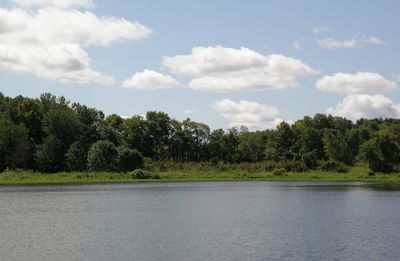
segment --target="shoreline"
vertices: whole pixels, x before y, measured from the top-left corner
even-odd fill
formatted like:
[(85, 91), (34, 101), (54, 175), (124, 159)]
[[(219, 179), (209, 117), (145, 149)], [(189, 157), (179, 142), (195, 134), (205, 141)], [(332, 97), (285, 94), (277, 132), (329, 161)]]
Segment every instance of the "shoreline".
[(325, 182), (329, 183), (342, 182), (361, 182), (367, 184), (400, 185), (400, 174), (385, 174), (379, 173), (371, 177), (359, 168), (354, 168), (348, 173), (338, 173), (314, 171), (299, 173), (290, 172), (286, 173), (281, 176), (275, 176), (269, 172), (257, 172), (253, 173), (241, 172), (212, 172), (190, 171), (177, 171), (157, 172), (159, 178), (147, 179), (140, 179), (132, 178), (129, 173), (113, 173), (105, 172), (97, 173), (75, 172), (68, 173), (66, 172), (51, 174), (45, 174), (28, 171), (11, 171), (0, 173), (0, 186), (30, 186), (63, 185), (96, 185), (119, 184), (152, 183), (174, 183), (197, 182)]

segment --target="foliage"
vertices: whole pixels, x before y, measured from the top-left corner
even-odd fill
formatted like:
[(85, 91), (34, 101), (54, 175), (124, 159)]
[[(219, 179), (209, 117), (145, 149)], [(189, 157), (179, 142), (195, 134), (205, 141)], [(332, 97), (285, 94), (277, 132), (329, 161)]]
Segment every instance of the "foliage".
[(387, 131), (381, 131), (376, 134), (373, 138), (366, 142), (361, 146), (361, 154), (363, 158), (369, 162), (369, 167), (374, 171), (379, 171), (387, 173), (392, 172), (396, 166), (400, 163), (400, 146), (398, 142), (398, 138), (393, 134)]
[(98, 141), (92, 145), (88, 153), (88, 159), (87, 157), (88, 165), (88, 169), (92, 171), (116, 171), (118, 167), (117, 165), (118, 161), (118, 150), (112, 142), (106, 140)]
[(276, 176), (282, 176), (286, 173), (286, 169), (282, 168), (278, 168), (273, 170), (273, 175)]
[(70, 146), (68, 151), (65, 156), (66, 160), (67, 167), (69, 171), (85, 171), (87, 168), (87, 158), (88, 152), (85, 147), (81, 142), (77, 141), (78, 142), (75, 142)]
[(308, 170), (308, 168), (304, 162), (300, 161), (288, 161), (284, 163), (284, 167), (286, 171), (295, 172), (304, 172)]
[(135, 170), (131, 173), (131, 177), (133, 178), (140, 179), (148, 179), (152, 178), (152, 176), (151, 172), (141, 169), (137, 169)]
[(117, 166), (118, 170), (122, 172), (126, 172), (134, 170), (143, 167), (144, 163), (144, 160), (142, 155), (138, 150), (130, 149), (124, 146), (120, 146), (119, 148), (118, 146), (118, 153)]
[(51, 135), (45, 138), (42, 143), (37, 149), (35, 155), (35, 161), (36, 169), (41, 172), (48, 173), (53, 173), (65, 170), (64, 150), (62, 141), (55, 136)]
[(179, 121), (162, 112), (150, 111), (144, 116), (134, 116), (126, 119), (114, 113), (106, 117), (102, 111), (76, 103), (71, 103), (64, 97), (57, 97), (46, 92), (36, 99), (19, 96), (13, 98), (7, 97), (0, 93), (0, 171), (7, 169), (30, 169), (45, 172), (76, 171), (113, 171), (128, 172), (136, 168), (143, 168), (153, 171), (167, 172), (172, 169), (179, 171), (237, 171), (247, 175), (261, 171), (271, 172), (276, 169), (284, 169), (291, 172), (303, 172), (307, 170), (315, 170), (319, 167), (329, 170), (343, 172), (350, 166), (364, 159), (373, 171), (378, 172), (392, 173), (400, 170), (400, 119), (360, 119), (355, 123), (344, 118), (321, 114), (307, 116), (293, 123), (282, 122), (274, 129), (251, 131), (243, 127), (225, 130), (221, 129), (212, 130), (205, 124), (187, 119)]
[(321, 169), (325, 171), (331, 172), (346, 173), (350, 170), (349, 169), (344, 163), (332, 160), (328, 160), (330, 161), (326, 161), (321, 164)]

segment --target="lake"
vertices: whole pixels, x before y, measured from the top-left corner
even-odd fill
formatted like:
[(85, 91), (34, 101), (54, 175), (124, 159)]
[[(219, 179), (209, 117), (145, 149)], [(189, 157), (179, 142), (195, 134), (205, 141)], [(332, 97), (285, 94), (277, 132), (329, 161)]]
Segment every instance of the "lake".
[(172, 183), (71, 186), (0, 187), (0, 260), (93, 260), (97, 261), (122, 260), (264, 260), (400, 260), (400, 191), (370, 188), (350, 183), (281, 183), (259, 182), (205, 182), (201, 183)]

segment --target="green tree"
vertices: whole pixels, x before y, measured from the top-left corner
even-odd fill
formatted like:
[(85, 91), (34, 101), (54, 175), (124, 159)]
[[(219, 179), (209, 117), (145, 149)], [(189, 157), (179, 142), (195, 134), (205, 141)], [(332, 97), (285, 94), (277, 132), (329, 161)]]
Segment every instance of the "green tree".
[(379, 131), (373, 138), (361, 145), (361, 154), (365, 160), (367, 160), (370, 168), (374, 171), (379, 171), (387, 173), (394, 171), (395, 166), (399, 164), (400, 160), (400, 146), (397, 142), (397, 137), (387, 131)]
[(28, 131), (25, 127), (21, 125), (17, 125), (12, 122), (4, 117), (0, 115), (0, 171), (2, 171), (6, 168), (16, 169), (17, 168), (26, 168), (31, 167), (33, 155), (32, 144), (29, 139)]
[(78, 141), (77, 141), (73, 143), (72, 143), (69, 148), (65, 156), (66, 164), (69, 171), (86, 171), (87, 169), (87, 160), (88, 150), (87, 150), (85, 145)]
[(52, 109), (46, 113), (44, 117), (44, 128), (45, 132), (49, 135), (53, 135), (57, 138), (63, 142), (63, 147), (67, 150), (72, 143), (78, 139), (81, 134), (81, 129), (82, 125), (74, 112), (70, 109)]
[(146, 118), (147, 128), (146, 138), (150, 140), (148, 143), (152, 144), (152, 157), (156, 160), (161, 160), (165, 159), (165, 152), (168, 147), (169, 139), (171, 132), (171, 120), (167, 113), (151, 111), (146, 113)]
[(293, 159), (293, 155), (292, 148), (294, 146), (295, 142), (295, 136), (293, 131), (291, 127), (292, 126), (285, 122), (281, 122), (277, 127), (276, 136), (276, 152), (279, 158), (279, 160), (289, 160)]
[(239, 144), (238, 149), (241, 156), (241, 161), (252, 162), (260, 161), (264, 159), (265, 157), (265, 148), (266, 148), (262, 133), (260, 132), (252, 132), (244, 131), (246, 132), (241, 132), (239, 135)]
[(118, 170), (118, 150), (112, 142), (105, 140), (101, 140), (93, 144), (90, 149), (88, 155), (88, 166), (89, 170), (94, 171), (114, 171)]
[(40, 144), (44, 135), (42, 127), (43, 115), (43, 109), (42, 105), (39, 100), (25, 98), (17, 105), (16, 112), (16, 119), (18, 123), (24, 124), (27, 128), (29, 132), (29, 136), (33, 139), (35, 143)]
[(65, 155), (64, 149), (64, 145), (60, 139), (53, 135), (50, 135), (45, 138), (42, 143), (37, 149), (35, 155), (35, 161), (36, 169), (41, 172), (48, 173), (53, 173), (65, 170), (66, 169), (65, 162), (64, 153)]
[(119, 148), (118, 146), (118, 157), (117, 162), (118, 170), (122, 172), (126, 172), (134, 170), (143, 167), (144, 161), (144, 159), (141, 153), (137, 150), (131, 149), (124, 146), (120, 146)]
[(329, 129), (325, 129), (324, 133), (324, 137), (323, 139), (325, 152), (328, 157), (333, 160), (349, 164), (353, 163), (355, 159), (355, 155), (353, 150), (349, 141), (349, 132), (340, 132), (335, 130)]

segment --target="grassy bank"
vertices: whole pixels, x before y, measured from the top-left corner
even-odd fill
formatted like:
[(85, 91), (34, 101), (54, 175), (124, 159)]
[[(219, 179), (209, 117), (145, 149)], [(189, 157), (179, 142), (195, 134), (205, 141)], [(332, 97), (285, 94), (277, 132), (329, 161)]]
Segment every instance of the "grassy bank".
[(369, 170), (363, 167), (353, 167), (347, 174), (319, 171), (312, 171), (300, 173), (288, 172), (280, 176), (275, 175), (271, 172), (223, 171), (219, 172), (213, 171), (165, 171), (156, 173), (157, 179), (137, 179), (129, 173), (115, 173), (103, 172), (97, 173), (65, 172), (53, 174), (47, 174), (37, 173), (30, 171), (7, 171), (0, 174), (0, 185), (30, 185), (53, 184), (90, 184), (123, 183), (148, 182), (173, 182), (196, 181), (306, 181), (313, 182), (317, 181), (336, 182), (344, 181), (348, 182), (352, 181), (374, 183), (379, 183), (400, 184), (400, 174), (386, 174), (378, 173), (373, 176), (368, 176)]

